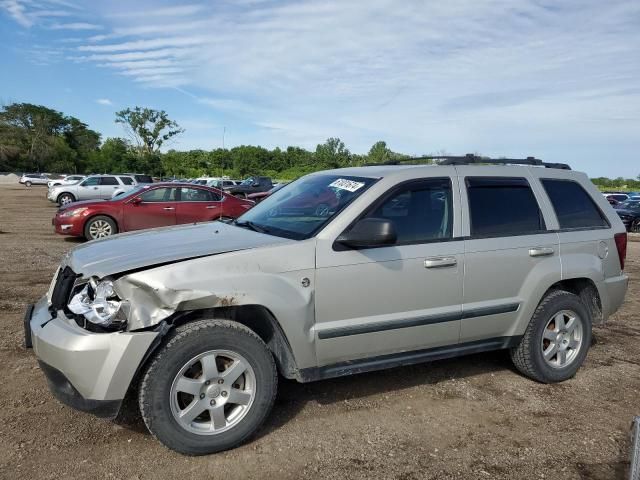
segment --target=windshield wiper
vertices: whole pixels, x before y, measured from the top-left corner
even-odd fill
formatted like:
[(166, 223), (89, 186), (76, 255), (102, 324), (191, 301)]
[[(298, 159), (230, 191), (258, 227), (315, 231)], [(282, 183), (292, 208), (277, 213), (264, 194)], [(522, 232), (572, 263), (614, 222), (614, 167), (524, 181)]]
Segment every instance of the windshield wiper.
[(249, 221), (240, 221), (242, 222), (235, 221), (234, 224), (240, 227), (247, 227), (252, 230), (259, 233), (266, 234), (268, 233), (268, 229), (265, 228), (256, 224), (256, 223)]

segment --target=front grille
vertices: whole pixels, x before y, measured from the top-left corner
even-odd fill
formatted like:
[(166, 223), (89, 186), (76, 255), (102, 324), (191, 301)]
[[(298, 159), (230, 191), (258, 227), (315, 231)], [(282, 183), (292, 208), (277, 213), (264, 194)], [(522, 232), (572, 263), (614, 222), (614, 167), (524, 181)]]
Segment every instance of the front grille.
[(59, 274), (52, 292), (51, 299), (51, 311), (57, 311), (65, 308), (68, 302), (75, 281), (78, 276), (68, 265)]

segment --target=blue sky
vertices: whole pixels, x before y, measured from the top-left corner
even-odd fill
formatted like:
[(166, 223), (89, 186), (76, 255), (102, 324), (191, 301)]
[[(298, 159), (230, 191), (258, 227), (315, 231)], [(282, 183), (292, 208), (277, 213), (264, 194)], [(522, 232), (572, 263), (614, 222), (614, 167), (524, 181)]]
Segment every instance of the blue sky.
[(113, 119), (116, 110), (135, 105), (164, 109), (187, 130), (171, 147), (179, 149), (220, 147), (225, 126), (225, 145), (258, 144), (267, 147), (297, 145), (312, 149), (329, 136), (339, 136), (353, 152), (365, 153), (376, 140), (385, 140), (392, 149), (410, 154), (479, 152), (486, 155), (535, 156), (550, 161), (566, 162), (593, 175), (636, 177), (640, 171), (640, 0), (545, 0), (377, 0), (271, 1), (267, 0), (149, 1), (0, 0), (0, 46), (3, 68), (0, 74), (0, 101), (40, 103), (80, 118), (106, 137), (125, 135)]

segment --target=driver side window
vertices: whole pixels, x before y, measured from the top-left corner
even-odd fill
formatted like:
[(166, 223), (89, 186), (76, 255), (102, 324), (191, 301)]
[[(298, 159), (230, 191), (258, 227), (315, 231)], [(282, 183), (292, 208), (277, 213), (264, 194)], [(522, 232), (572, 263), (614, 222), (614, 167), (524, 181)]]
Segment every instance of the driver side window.
[(423, 243), (451, 238), (453, 222), (452, 209), (452, 190), (450, 178), (436, 178), (422, 180), (410, 183), (400, 187), (390, 193), (367, 214), (365, 218), (383, 218), (393, 222), (397, 233), (397, 245)]
[(82, 186), (96, 186), (100, 184), (100, 178), (98, 177), (93, 177), (91, 178), (87, 178), (83, 183), (82, 181)]

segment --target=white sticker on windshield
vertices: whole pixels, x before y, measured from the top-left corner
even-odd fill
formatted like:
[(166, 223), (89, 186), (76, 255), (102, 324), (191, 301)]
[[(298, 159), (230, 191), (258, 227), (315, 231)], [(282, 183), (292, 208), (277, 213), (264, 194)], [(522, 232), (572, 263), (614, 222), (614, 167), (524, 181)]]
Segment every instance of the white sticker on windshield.
[(328, 186), (333, 187), (351, 192), (355, 192), (356, 191), (365, 185), (365, 183), (357, 182), (345, 179), (337, 179)]

